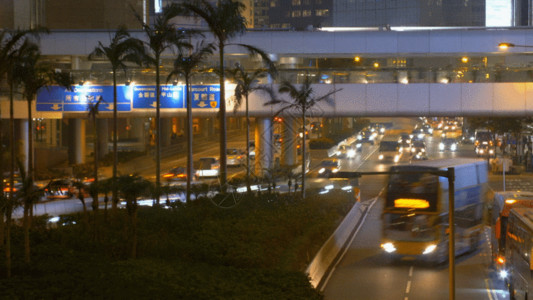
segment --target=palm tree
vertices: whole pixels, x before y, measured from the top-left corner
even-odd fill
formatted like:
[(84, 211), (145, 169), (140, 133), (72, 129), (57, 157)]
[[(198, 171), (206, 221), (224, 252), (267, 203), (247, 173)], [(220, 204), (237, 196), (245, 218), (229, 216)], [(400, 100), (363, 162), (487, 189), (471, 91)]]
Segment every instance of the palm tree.
[(191, 199), (191, 185), (193, 165), (193, 132), (192, 109), (192, 103), (190, 93), (190, 87), (192, 74), (198, 66), (198, 64), (204, 60), (206, 56), (211, 54), (214, 48), (212, 44), (205, 45), (203, 42), (197, 44), (193, 53), (185, 54), (181, 50), (173, 63), (173, 69), (167, 78), (168, 82), (172, 77), (182, 75), (185, 79), (186, 86), (187, 130), (187, 187), (186, 198), (187, 204)]
[(108, 46), (104, 46), (100, 41), (98, 45), (89, 56), (89, 59), (103, 56), (111, 63), (113, 80), (113, 166), (112, 176), (113, 180), (112, 189), (112, 204), (113, 210), (116, 210), (116, 206), (118, 202), (118, 192), (116, 183), (118, 163), (118, 152), (117, 148), (118, 130), (117, 119), (118, 121), (117, 96), (117, 82), (116, 78), (117, 74), (117, 70), (121, 69), (126, 73), (127, 67), (125, 62), (133, 62), (139, 65), (142, 63), (142, 57), (144, 52), (144, 48), (141, 41), (130, 36), (125, 26), (120, 26), (111, 39)]
[(136, 257), (137, 241), (137, 214), (138, 206), (137, 199), (142, 196), (150, 196), (152, 188), (152, 183), (139, 175), (134, 174), (132, 175), (123, 175), (117, 178), (117, 181), (122, 195), (126, 201), (126, 209), (130, 219), (131, 231), (131, 251), (130, 255), (132, 259)]
[(306, 116), (313, 111), (312, 110), (316, 104), (328, 98), (339, 90), (333, 90), (321, 96), (316, 96), (312, 87), (308, 76), (306, 76), (304, 83), (299, 86), (294, 86), (291, 82), (286, 80), (281, 83), (279, 87), (279, 92), (283, 94), (288, 94), (292, 101), (281, 99), (272, 99), (264, 105), (281, 105), (281, 109), (275, 114), (278, 115), (283, 114), (285, 111), (298, 113), (302, 121), (302, 130), (303, 134), (302, 141), (301, 164), (301, 194), (302, 198), (305, 198), (305, 182), (306, 160), (306, 136), (305, 132)]
[(5, 248), (6, 266), (7, 272), (6, 277), (11, 278), (11, 229), (12, 213), (18, 203), (15, 197), (14, 179), (15, 173), (15, 167), (16, 161), (15, 155), (14, 118), (14, 99), (15, 87), (18, 83), (14, 75), (14, 66), (20, 62), (20, 58), (25, 56), (29, 52), (33, 52), (36, 45), (28, 41), (27, 36), (31, 33), (36, 36), (34, 32), (28, 31), (17, 31), (10, 33), (3, 30), (0, 34), (0, 80), (5, 73), (9, 88), (10, 110), (9, 133), (10, 170), (9, 183), (9, 194), (6, 202), (5, 213), (6, 221)]
[(276, 70), (257, 69), (251, 73), (247, 72), (238, 62), (233, 69), (227, 70), (231, 77), (235, 81), (236, 85), (234, 93), (235, 101), (234, 111), (236, 110), (242, 105), (243, 99), (245, 102), (246, 132), (246, 150), (247, 156), (246, 169), (246, 184), (248, 193), (251, 193), (250, 180), (250, 129), (249, 106), (249, 95), (258, 90), (265, 90), (263, 86), (258, 85), (259, 80), (267, 76), (268, 74), (272, 75)]
[(143, 21), (142, 17), (135, 13), (138, 20), (141, 24), (144, 32), (148, 40), (145, 44), (148, 50), (145, 58), (148, 64), (155, 67), (156, 77), (156, 195), (155, 195), (157, 206), (160, 202), (159, 190), (161, 186), (160, 178), (161, 176), (160, 166), (161, 160), (161, 133), (160, 129), (161, 125), (160, 114), (160, 79), (161, 57), (162, 53), (167, 50), (186, 48), (190, 48), (190, 44), (184, 40), (189, 36), (184, 30), (178, 30), (171, 20), (179, 15), (181, 10), (178, 5), (172, 3), (164, 8), (161, 14), (157, 15), (153, 21), (152, 25), (147, 24)]
[[(23, 89), (22, 93), (27, 102), (28, 118), (28, 168), (26, 181), (29, 187), (33, 187), (34, 177), (33, 121), (32, 114), (32, 103), (39, 89), (53, 84), (57, 84), (70, 90), (72, 82), (70, 74), (61, 72), (55, 72), (51, 66), (46, 64), (41, 61), (40, 51), (38, 46), (33, 46), (24, 56), (20, 57), (20, 63), (14, 65), (14, 73), (15, 81), (20, 83)], [(32, 197), (33, 193), (25, 193), (27, 199), (24, 200), (25, 242), (28, 246), (25, 256), (26, 263), (29, 263), (29, 230), (31, 219), (31, 212), (28, 218), (28, 213), (32, 209), (34, 201), (38, 200), (38, 198)]]
[(88, 115), (91, 119), (93, 124), (94, 144), (94, 174), (93, 176), (94, 180), (92, 186), (90, 190), (93, 201), (92, 205), (93, 211), (97, 212), (99, 207), (98, 198), (98, 176), (99, 146), (99, 136), (97, 128), (96, 118), (99, 111), (99, 107), (102, 102), (105, 102), (101, 95), (98, 100), (94, 101), (88, 103)]
[(21, 201), (23, 205), (24, 209), (23, 219), (24, 237), (24, 259), (25, 263), (30, 264), (30, 241), (29, 234), (31, 223), (31, 215), (28, 214), (29, 209), (28, 208), (38, 201), (44, 194), (44, 191), (36, 186), (32, 178), (28, 176), (22, 165), (22, 162), (18, 161), (19, 166), (19, 170), (22, 184), (20, 188), (16, 193), (16, 197), (17, 201)]
[(219, 74), (220, 94), (219, 123), (220, 137), (220, 178), (221, 186), (225, 188), (227, 181), (227, 159), (226, 155), (227, 141), (225, 90), (224, 54), (226, 46), (231, 45), (243, 47), (252, 55), (260, 55), (265, 62), (270, 62), (268, 55), (259, 49), (250, 45), (235, 43), (228, 43), (231, 39), (244, 33), (246, 28), (246, 21), (242, 14), (245, 8), (243, 3), (232, 0), (218, 0), (216, 4), (212, 4), (207, 0), (200, 0), (193, 3), (186, 3), (182, 5), (185, 10), (203, 19), (207, 24), (216, 41), (219, 54), (219, 69), (217, 73)]

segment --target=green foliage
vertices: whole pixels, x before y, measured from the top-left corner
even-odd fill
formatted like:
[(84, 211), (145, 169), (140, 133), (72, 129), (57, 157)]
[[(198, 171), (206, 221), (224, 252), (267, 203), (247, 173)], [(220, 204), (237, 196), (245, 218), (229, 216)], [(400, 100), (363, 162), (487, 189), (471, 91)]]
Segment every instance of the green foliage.
[[(32, 265), (27, 267), (16, 253), (22, 253), (23, 245), (22, 230), (16, 226), (13, 231), (13, 248), (15, 255), (12, 280), (0, 277), (0, 298), (19, 299), (70, 299), (73, 295), (82, 299), (322, 299), (321, 295), (313, 289), (303, 271), (318, 250), (353, 204), (353, 198), (345, 193), (309, 197), (304, 200), (295, 196), (270, 194), (246, 197), (240, 204), (232, 209), (223, 210), (216, 207), (207, 199), (201, 198), (189, 203), (175, 202), (170, 209), (140, 207), (138, 213), (138, 259), (127, 259), (130, 253), (127, 214), (123, 209), (109, 216), (104, 226), (100, 226), (97, 241), (82, 223), (82, 213), (62, 217), (57, 228), (46, 228), (45, 217), (36, 221), (37, 228), (32, 231)], [(100, 214), (91, 216), (92, 221), (97, 217), (100, 224), (104, 224), (104, 217)]]
[(335, 142), (331, 139), (329, 138), (323, 137), (321, 138), (312, 139), (309, 141), (309, 145), (310, 149), (328, 149), (334, 146), (335, 144)]

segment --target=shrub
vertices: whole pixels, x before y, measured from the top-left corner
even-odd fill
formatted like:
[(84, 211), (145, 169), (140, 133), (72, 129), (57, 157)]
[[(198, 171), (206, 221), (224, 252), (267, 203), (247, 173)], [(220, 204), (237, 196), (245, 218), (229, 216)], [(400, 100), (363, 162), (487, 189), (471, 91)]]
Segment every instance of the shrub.
[(309, 142), (309, 145), (310, 149), (328, 149), (334, 146), (336, 144), (335, 143), (332, 139), (324, 137), (321, 138), (313, 139), (312, 138)]

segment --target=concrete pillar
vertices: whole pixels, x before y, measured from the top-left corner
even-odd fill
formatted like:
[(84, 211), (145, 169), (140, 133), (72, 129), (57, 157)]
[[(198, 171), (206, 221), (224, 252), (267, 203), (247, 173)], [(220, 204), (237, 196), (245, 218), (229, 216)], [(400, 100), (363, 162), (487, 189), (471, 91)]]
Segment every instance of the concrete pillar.
[(172, 119), (170, 118), (161, 118), (161, 147), (165, 147), (170, 145), (171, 144), (172, 124)]
[(146, 131), (145, 120), (144, 118), (131, 118), (129, 121), (131, 126), (130, 131), (130, 138), (135, 138), (138, 142), (143, 144), (142, 151), (146, 151), (147, 142), (146, 144), (147, 139), (147, 135)]
[(13, 15), (17, 17), (14, 18), (14, 28), (25, 29), (30, 29), (31, 25), (31, 0), (18, 0), (13, 2)]
[(15, 148), (17, 152), (17, 159), (22, 162), (25, 170), (28, 171), (28, 160), (27, 160), (29, 152), (28, 146), (29, 124), (26, 119), (15, 119), (15, 132), (16, 136), (15, 140), (17, 147)]
[(69, 146), (68, 144), (69, 152), (69, 164), (80, 164), (85, 163), (86, 159), (86, 119), (69, 119)]
[(109, 119), (105, 118), (99, 118), (97, 119), (96, 120), (96, 129), (98, 133), (98, 139), (99, 137), (98, 146), (98, 151), (99, 155), (98, 159), (101, 159), (109, 153), (109, 144), (110, 140), (109, 133)]
[(296, 118), (292, 117), (285, 117), (283, 120), (282, 126), (281, 163), (284, 166), (288, 166), (297, 164), (297, 145), (296, 140), (297, 130), (298, 126)]
[(268, 169), (272, 168), (272, 159), (273, 161), (272, 152), (272, 129), (271, 118), (256, 118), (255, 131), (255, 174), (258, 176), (264, 176), (264, 169)]

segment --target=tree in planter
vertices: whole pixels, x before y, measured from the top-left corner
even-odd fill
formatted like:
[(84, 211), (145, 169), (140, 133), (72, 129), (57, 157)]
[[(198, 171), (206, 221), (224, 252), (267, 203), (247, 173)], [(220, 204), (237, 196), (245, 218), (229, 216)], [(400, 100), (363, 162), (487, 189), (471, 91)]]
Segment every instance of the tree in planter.
[(191, 195), (192, 185), (191, 187), (193, 164), (193, 129), (192, 106), (192, 102), (190, 92), (191, 78), (194, 72), (197, 71), (198, 66), (208, 55), (212, 54), (214, 47), (212, 44), (205, 44), (202, 42), (197, 44), (194, 51), (186, 54), (182, 51), (179, 51), (178, 55), (174, 61), (173, 68), (167, 78), (167, 82), (173, 77), (184, 76), (186, 87), (186, 98), (187, 138), (187, 185), (186, 198), (187, 204), (191, 199)]
[(113, 175), (112, 204), (113, 210), (116, 210), (116, 205), (118, 202), (118, 194), (116, 182), (118, 163), (118, 151), (117, 147), (118, 133), (118, 127), (117, 122), (118, 118), (117, 101), (117, 72), (120, 68), (126, 73), (127, 67), (125, 62), (132, 62), (141, 65), (144, 52), (144, 48), (142, 42), (139, 40), (131, 37), (126, 27), (121, 26), (115, 33), (108, 46), (104, 46), (100, 41), (98, 45), (89, 56), (89, 59), (93, 59), (99, 57), (104, 57), (111, 63), (113, 80), (113, 160)]
[[(154, 187), (150, 181), (138, 175), (134, 174), (132, 175), (125, 175), (119, 176), (117, 181), (121, 196), (126, 200), (126, 208), (130, 223), (130, 235), (131, 247), (130, 258), (136, 258), (137, 252), (137, 224), (138, 198), (142, 196), (151, 196)], [(159, 190), (155, 192), (160, 192)]]
[(297, 86), (286, 80), (281, 83), (279, 87), (279, 93), (284, 94), (288, 94), (291, 100), (279, 99), (275, 97), (264, 105), (277, 105), (281, 106), (276, 115), (282, 114), (286, 111), (290, 113), (294, 112), (298, 114), (302, 121), (302, 132), (304, 133), (302, 138), (301, 167), (301, 194), (302, 198), (305, 198), (305, 189), (306, 153), (306, 140), (305, 127), (307, 114), (311, 113), (315, 105), (320, 102), (327, 99), (340, 90), (333, 90), (321, 96), (316, 95), (311, 85), (311, 81), (309, 80), (309, 76), (306, 76), (303, 84)]
[(179, 29), (170, 21), (181, 13), (180, 7), (174, 3), (163, 8), (162, 13), (156, 16), (151, 25), (144, 22), (142, 17), (137, 14), (135, 14), (142, 27), (142, 29), (147, 38), (147, 42), (144, 43), (147, 50), (144, 58), (147, 64), (155, 68), (156, 78), (156, 115), (155, 119), (156, 125), (156, 175), (155, 186), (156, 190), (155, 201), (158, 206), (160, 202), (161, 172), (160, 168), (161, 160), (161, 133), (160, 129), (161, 125), (160, 108), (160, 80), (161, 58), (162, 53), (167, 50), (172, 50), (176, 48), (179, 50), (184, 49), (188, 49), (192, 46), (186, 41), (189, 36), (185, 31)]
[(259, 80), (269, 75), (275, 75), (275, 69), (268, 70), (266, 69), (258, 69), (250, 73), (245, 70), (238, 62), (233, 69), (228, 70), (229, 76), (233, 79), (236, 84), (235, 91), (234, 90), (235, 104), (234, 109), (235, 111), (242, 105), (243, 99), (245, 103), (246, 133), (246, 153), (247, 157), (246, 164), (246, 180), (247, 192), (251, 194), (250, 171), (250, 129), (249, 106), (249, 95), (258, 90), (264, 90), (265, 88), (258, 84)]
[(14, 183), (16, 158), (15, 155), (14, 120), (14, 95), (17, 83), (14, 72), (14, 66), (20, 62), (20, 58), (25, 56), (27, 52), (32, 52), (36, 46), (34, 43), (30, 43), (27, 39), (27, 35), (31, 33), (35, 35), (35, 32), (25, 31), (16, 31), (12, 32), (5, 30), (0, 32), (0, 80), (5, 78), (9, 87), (9, 98), (10, 102), (9, 109), (10, 114), (9, 125), (9, 147), (8, 151), (10, 155), (9, 162), (9, 191), (8, 195), (2, 194), (3, 198), (2, 216), (0, 216), (1, 223), (0, 230), (4, 231), (3, 225), (5, 224), (5, 239), (1, 240), (5, 242), (6, 274), (7, 278), (11, 278), (11, 232), (12, 214), (17, 205), (17, 200), (15, 197)]
[(219, 0), (213, 5), (212, 1), (204, 0), (199, 0), (185, 3), (181, 6), (189, 13), (199, 17), (206, 22), (215, 39), (219, 54), (219, 63), (218, 70), (220, 89), (219, 127), (220, 133), (220, 170), (219, 174), (221, 187), (225, 188), (227, 183), (227, 159), (226, 155), (227, 143), (226, 109), (225, 96), (225, 74), (224, 59), (225, 47), (231, 45), (245, 48), (251, 55), (260, 55), (264, 62), (270, 62), (268, 55), (259, 49), (250, 45), (228, 42), (233, 38), (244, 33), (246, 29), (246, 21), (242, 14), (246, 6), (240, 2), (233, 0)]
[[(34, 166), (33, 131), (32, 104), (39, 89), (52, 85), (59, 85), (69, 90), (71, 89), (72, 81), (70, 74), (61, 72), (56, 72), (52, 66), (41, 61), (40, 51), (38, 46), (33, 46), (24, 55), (19, 57), (18, 63), (14, 65), (14, 78), (15, 82), (19, 82), (22, 88), (22, 94), (27, 103), (28, 117), (28, 156), (27, 161), (28, 169), (26, 178), (28, 186), (33, 186), (34, 178)], [(31, 218), (33, 206), (33, 202), (38, 199), (30, 197), (24, 201), (24, 217), (25, 243), (28, 247), (25, 253), (25, 260), (28, 264), (30, 260), (29, 246), (29, 231), (31, 224)]]
[(30, 255), (31, 251), (30, 247), (30, 240), (29, 236), (31, 224), (31, 215), (28, 208), (38, 201), (44, 195), (44, 191), (40, 188), (35, 185), (33, 179), (30, 177), (28, 177), (21, 162), (18, 161), (20, 175), (22, 184), (17, 192), (15, 197), (17, 201), (21, 202), (24, 208), (23, 222), (24, 232), (24, 259), (25, 263), (30, 264)]
[(93, 200), (92, 204), (92, 208), (96, 215), (99, 207), (99, 202), (98, 197), (99, 193), (98, 188), (98, 177), (99, 147), (100, 141), (99, 137), (96, 118), (99, 112), (99, 108), (100, 104), (105, 100), (100, 96), (97, 100), (88, 103), (88, 116), (91, 120), (93, 124), (94, 146), (94, 164), (93, 166), (94, 170), (93, 177), (94, 179), (90, 189), (90, 194)]

